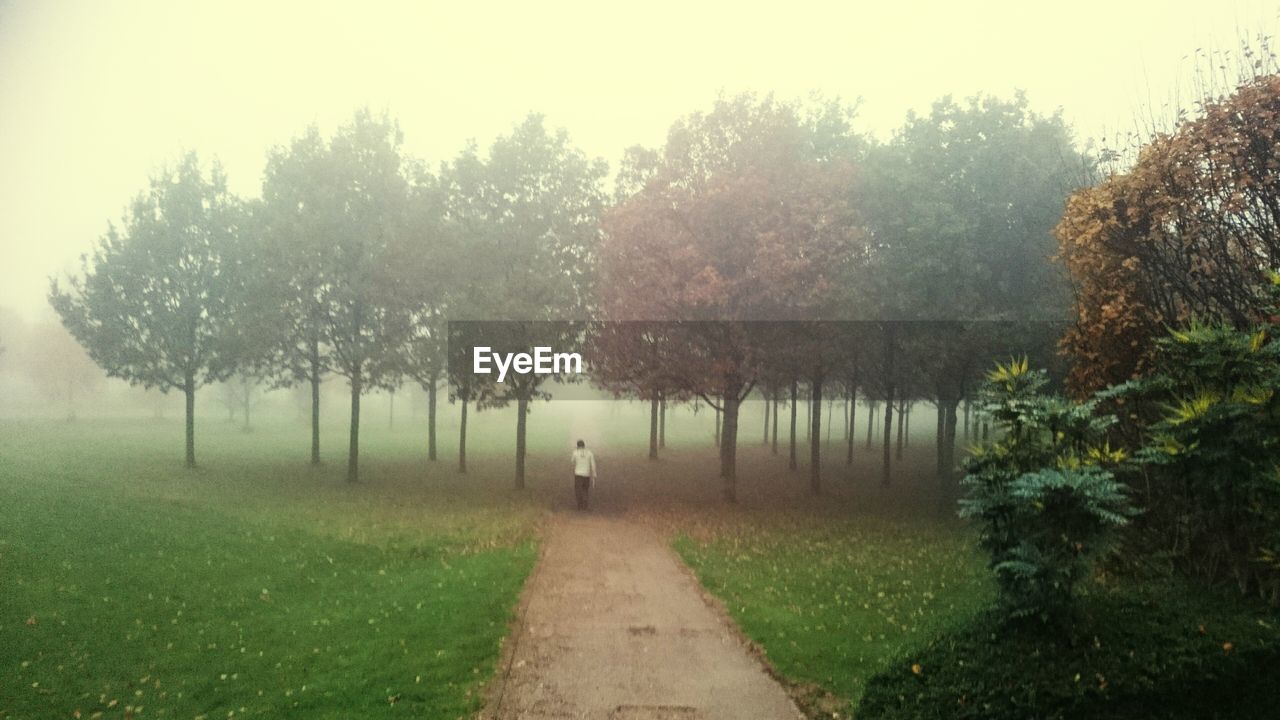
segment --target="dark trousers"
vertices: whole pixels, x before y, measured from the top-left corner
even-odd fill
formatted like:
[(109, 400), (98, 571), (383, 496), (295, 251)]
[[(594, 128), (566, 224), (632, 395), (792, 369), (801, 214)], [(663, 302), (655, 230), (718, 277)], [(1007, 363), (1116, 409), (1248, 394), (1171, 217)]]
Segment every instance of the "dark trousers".
[(586, 476), (575, 475), (575, 493), (578, 510), (584, 510), (588, 509), (588, 496), (591, 482), (590, 477)]

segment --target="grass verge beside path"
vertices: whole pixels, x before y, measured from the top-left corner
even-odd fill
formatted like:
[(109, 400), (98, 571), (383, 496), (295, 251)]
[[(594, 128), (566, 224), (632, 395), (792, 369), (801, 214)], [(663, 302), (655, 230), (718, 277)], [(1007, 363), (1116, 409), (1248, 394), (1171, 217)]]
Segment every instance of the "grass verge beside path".
[(762, 513), (747, 513), (715, 526), (676, 537), (675, 548), (709, 591), (721, 599), (746, 635), (763, 649), (774, 668), (796, 686), (800, 699), (811, 712), (847, 717), (871, 677), (907, 651), (971, 619), (990, 603), (991, 591), (981, 556), (973, 548), (972, 538), (958, 523), (872, 517), (839, 518), (797, 514), (774, 518)]
[(958, 523), (865, 515), (843, 516), (813, 511), (772, 516), (764, 510), (724, 512), (712, 521), (672, 521), (675, 549), (792, 687), (793, 694), (811, 717), (906, 718), (1271, 718), (1280, 699), (1280, 619), (1273, 610), (1174, 578), (1135, 579), (1104, 575), (1081, 589), (1080, 614), (1067, 637), (1064, 630), (1005, 631), (992, 619), (993, 584), (970, 531)]
[(288, 718), (465, 717), (479, 707), (481, 685), (490, 677), (518, 593), (535, 560), (536, 506), (508, 497), (431, 491), (410, 464), (369, 465), (368, 482), (352, 489), (330, 477), (341, 469), (301, 469), (269, 436), (253, 438), (264, 446), (250, 461), (239, 453), (235, 436), (207, 432), (202, 468), (189, 473), (150, 446), (149, 435), (80, 424), (74, 432), (54, 425), (2, 429), (0, 453), (0, 718), (247, 717)]

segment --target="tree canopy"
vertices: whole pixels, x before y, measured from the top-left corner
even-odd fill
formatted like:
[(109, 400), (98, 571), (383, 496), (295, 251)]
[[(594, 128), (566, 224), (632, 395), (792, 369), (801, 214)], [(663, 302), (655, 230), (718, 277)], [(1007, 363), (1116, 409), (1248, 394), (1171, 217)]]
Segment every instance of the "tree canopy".
[(165, 392), (175, 388), (186, 395), (186, 465), (195, 466), (194, 400), (197, 387), (223, 380), (233, 373), (241, 353), (236, 324), (243, 315), (236, 306), (245, 299), (236, 293), (244, 278), (232, 249), (243, 214), (240, 203), (227, 191), (225, 176), (217, 164), (206, 174), (194, 153), (186, 153), (176, 165), (152, 178), (149, 189), (134, 200), (121, 228), (111, 227), (98, 243), (92, 255), (83, 256), (81, 273), (62, 282), (53, 280), (48, 298), (65, 325), (109, 376)]

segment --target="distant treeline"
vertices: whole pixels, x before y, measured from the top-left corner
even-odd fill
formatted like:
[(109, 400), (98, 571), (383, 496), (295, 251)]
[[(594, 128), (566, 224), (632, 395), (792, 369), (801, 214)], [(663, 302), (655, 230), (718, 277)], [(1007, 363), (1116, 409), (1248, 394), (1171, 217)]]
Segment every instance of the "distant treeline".
[[(1123, 342), (1126, 318), (1140, 316), (1145, 327), (1188, 313), (1247, 313), (1251, 288), (1276, 261), (1277, 178), (1274, 135), (1255, 155), (1239, 134), (1273, 132), (1280, 89), (1274, 76), (1259, 76), (1141, 156), (1130, 174), (1114, 173), (1102, 183), (1098, 157), (1075, 144), (1063, 117), (1034, 114), (1024, 97), (938, 101), (927, 115), (911, 115), (890, 142), (878, 142), (853, 130), (851, 108), (838, 102), (788, 102), (744, 93), (674, 122), (662, 147), (627, 149), (608, 191), (609, 168), (532, 114), (482, 153), (473, 145), (435, 168), (406, 155), (395, 120), (363, 110), (328, 138), (313, 127), (269, 154), (260, 199), (234, 197), (218, 164), (204, 168), (193, 153), (157, 176), (84, 258), (80, 274), (51, 282), (50, 301), (74, 336), (109, 374), (148, 387), (180, 390), (187, 398), (187, 464), (195, 464), (193, 407), (196, 388), (240, 374), (276, 386), (309, 385), (312, 395), (312, 462), (319, 462), (320, 382), (332, 375), (350, 385), (349, 480), (358, 479), (360, 400), (365, 392), (417, 383), (428, 393), (428, 455), (436, 460), (435, 419), (439, 391), (460, 407), (459, 469), (464, 471), (467, 407), (517, 406), (515, 485), (523, 486), (526, 423), (532, 401), (548, 398), (546, 375), (521, 375), (502, 382), (449, 368), (447, 326), (450, 320), (504, 320), (490, 325), (492, 347), (588, 346), (593, 380), (609, 391), (662, 404), (700, 398), (720, 413), (721, 474), (733, 499), (739, 404), (754, 391), (775, 403), (809, 396), (817, 429), (824, 394), (882, 403), (887, 482), (894, 412), (922, 399), (939, 407), (938, 476), (950, 482), (957, 413), (995, 357), (1027, 353), (1061, 380), (1069, 369), (1081, 389), (1093, 373), (1137, 372), (1141, 359), (1107, 371), (1091, 337)], [(1181, 193), (1186, 202), (1143, 206), (1139, 177), (1165, 195)], [(1175, 152), (1176, 176), (1161, 181), (1155, 154)], [(810, 466), (814, 491), (822, 487), (815, 439)], [(1139, 359), (1151, 336), (1136, 333), (1130, 354)], [(1065, 359), (1056, 352), (1064, 324), (1069, 326)], [(1198, 176), (1194, 157), (1211, 160)]]

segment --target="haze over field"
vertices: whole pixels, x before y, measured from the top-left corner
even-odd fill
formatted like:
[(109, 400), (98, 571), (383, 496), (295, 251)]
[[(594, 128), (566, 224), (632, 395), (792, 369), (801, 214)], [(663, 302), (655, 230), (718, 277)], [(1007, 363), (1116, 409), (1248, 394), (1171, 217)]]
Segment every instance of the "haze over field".
[(1052, 8), (1021, 2), (984, 2), (982, 11), (950, 2), (787, 4), (785, 12), (747, 12), (740, 3), (651, 3), (631, 12), (589, 3), (526, 4), (389, 3), (350, 9), (336, 4), (290, 3), (45, 2), (13, 0), (0, 3), (0, 247), (0, 305), (31, 321), (51, 318), (45, 299), (48, 276), (70, 271), (153, 172), (189, 148), (223, 161), (232, 191), (247, 197), (258, 194), (266, 149), (286, 143), (312, 121), (327, 133), (360, 106), (389, 111), (404, 128), (407, 150), (433, 164), (452, 157), (473, 137), (482, 147), (529, 111), (545, 113), (550, 127), (565, 127), (585, 152), (616, 164), (625, 146), (659, 146), (673, 117), (708, 106), (717, 94), (754, 90), (792, 98), (814, 92), (861, 101), (856, 129), (887, 138), (910, 110), (925, 111), (939, 96), (1026, 91), (1038, 112), (1060, 109), (1082, 139), (1130, 127), (1136, 110), (1157, 107), (1185, 80), (1197, 48), (1234, 48), (1241, 34), (1271, 33), (1277, 26), (1277, 3), (1258, 0), (1206, 3), (1182, 0), (1151, 5), (1090, 0)]
[(355, 3), (0, 0), (0, 718), (699, 718), (703, 720), (1274, 719), (1280, 686), (1280, 0), (822, 3)]

